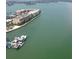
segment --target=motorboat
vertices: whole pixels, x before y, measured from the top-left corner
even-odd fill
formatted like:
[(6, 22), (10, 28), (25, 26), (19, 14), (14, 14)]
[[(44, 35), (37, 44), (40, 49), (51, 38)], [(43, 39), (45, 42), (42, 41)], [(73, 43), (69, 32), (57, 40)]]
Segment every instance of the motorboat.
[(10, 42), (6, 42), (8, 43), (7, 46), (9, 48), (21, 48), (23, 46), (25, 39), (26, 41), (27, 36), (25, 35), (23, 35), (19, 37), (15, 37), (13, 41)]

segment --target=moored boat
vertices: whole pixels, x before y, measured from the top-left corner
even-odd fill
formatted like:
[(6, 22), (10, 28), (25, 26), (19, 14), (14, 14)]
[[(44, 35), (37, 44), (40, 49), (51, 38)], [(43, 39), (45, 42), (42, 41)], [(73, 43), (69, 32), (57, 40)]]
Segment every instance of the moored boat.
[(23, 46), (23, 45), (27, 37), (26, 35), (23, 35), (19, 37), (15, 37), (13, 41), (7, 41), (7, 46), (6, 44), (7, 48), (17, 48), (15, 49), (20, 48)]

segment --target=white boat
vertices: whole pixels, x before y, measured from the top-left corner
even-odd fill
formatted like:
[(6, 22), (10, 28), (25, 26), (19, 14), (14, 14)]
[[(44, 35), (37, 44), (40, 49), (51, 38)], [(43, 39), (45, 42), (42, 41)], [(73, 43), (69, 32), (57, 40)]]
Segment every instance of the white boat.
[(15, 38), (11, 43), (12, 48), (19, 48), (23, 46), (25, 39), (26, 41), (27, 36), (25, 35), (20, 36), (22, 37), (15, 37)]

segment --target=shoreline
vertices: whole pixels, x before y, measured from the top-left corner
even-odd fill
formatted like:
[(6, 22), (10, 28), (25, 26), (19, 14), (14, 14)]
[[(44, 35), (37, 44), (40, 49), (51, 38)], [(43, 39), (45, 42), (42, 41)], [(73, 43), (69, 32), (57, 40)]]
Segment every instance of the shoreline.
[(14, 26), (13, 29), (7, 30), (6, 33), (8, 33), (12, 31), (16, 30), (22, 27), (31, 22), (39, 16), (41, 14), (38, 15), (29, 21), (25, 23), (22, 25), (18, 26)]

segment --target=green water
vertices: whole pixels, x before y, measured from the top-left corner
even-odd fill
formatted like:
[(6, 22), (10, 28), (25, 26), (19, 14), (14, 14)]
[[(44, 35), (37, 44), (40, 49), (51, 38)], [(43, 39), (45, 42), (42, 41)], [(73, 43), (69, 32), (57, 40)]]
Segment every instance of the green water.
[(7, 33), (7, 37), (12, 40), (14, 40), (12, 39), (16, 36), (19, 36), (23, 34), (27, 34), (28, 35), (28, 39), (27, 40), (22, 48), (18, 50), (14, 49), (7, 49), (6, 54), (6, 58), (9, 59), (72, 59), (71, 56), (72, 52), (71, 48), (72, 50), (72, 26), (71, 11), (71, 3), (65, 2), (58, 2), (60, 3), (55, 3), (43, 4), (29, 5), (27, 6), (18, 4), (12, 5), (14, 6), (7, 7), (7, 11), (14, 11), (18, 9), (25, 8), (37, 8), (41, 9), (42, 13), (32, 22), (27, 25), (26, 25), (23, 27), (14, 31)]

